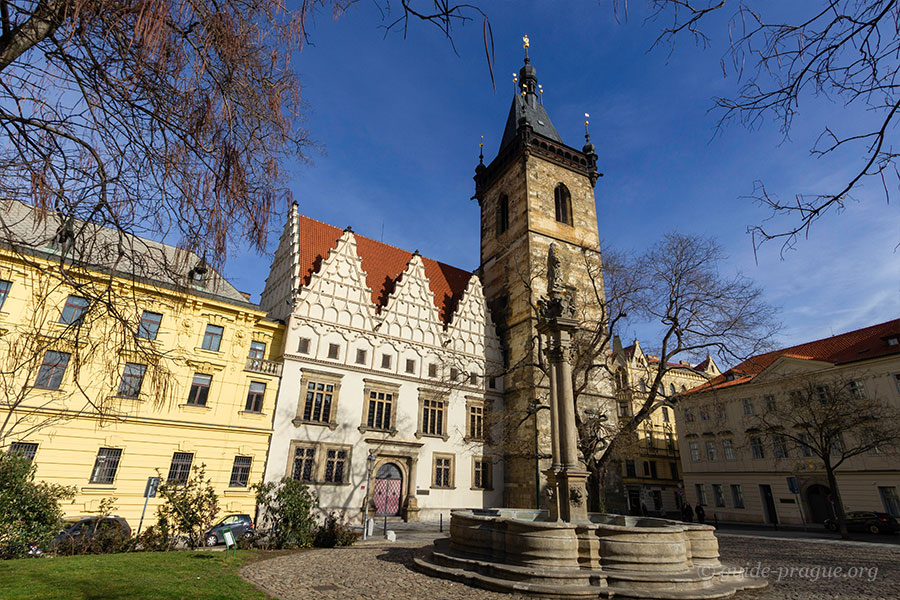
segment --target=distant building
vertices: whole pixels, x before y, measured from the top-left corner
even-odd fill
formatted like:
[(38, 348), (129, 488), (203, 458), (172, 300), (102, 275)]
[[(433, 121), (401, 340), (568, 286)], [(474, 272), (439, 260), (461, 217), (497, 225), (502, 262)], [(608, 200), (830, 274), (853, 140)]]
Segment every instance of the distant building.
[(284, 369), (275, 414), (274, 433), (265, 476), (269, 482), (289, 477), (306, 482), (317, 492), (322, 511), (342, 511), (355, 518), (361, 513), (368, 490), (374, 514), (414, 519), (435, 517), (451, 508), (498, 506), (502, 497), (503, 459), (488, 446), (491, 413), (503, 409), (500, 349), (478, 276), (301, 215), (292, 206), (262, 297), (262, 305), (269, 314), (287, 323), (284, 341)]
[[(871, 394), (885, 402), (900, 403), (900, 319), (752, 357), (710, 381), (708, 385), (679, 399), (675, 413), (681, 444), (681, 458), (685, 489), (690, 503), (706, 505), (707, 519), (768, 523), (822, 522), (833, 515), (831, 492), (821, 462), (813, 458), (808, 449), (763, 436), (753, 428), (754, 416), (765, 410), (767, 402), (790, 401), (786, 381), (798, 376), (829, 382), (838, 378), (852, 382), (856, 393)], [(896, 457), (873, 452), (848, 459), (837, 471), (837, 480), (846, 511), (881, 511), (899, 515), (900, 464)], [(800, 494), (792, 494), (786, 477), (797, 477)]]
[[(639, 427), (637, 435), (618, 458), (621, 462), (628, 512), (632, 514), (674, 515), (680, 512), (684, 501), (684, 494), (679, 467), (679, 442), (674, 403), (658, 407)], [(632, 345), (623, 348), (618, 338), (614, 337), (613, 357), (616, 373), (617, 414), (620, 419), (632, 416), (646, 400), (649, 387), (659, 369), (659, 357), (644, 353), (637, 339)], [(686, 361), (667, 365), (668, 369), (663, 378), (658, 400), (674, 399), (688, 390), (703, 384), (721, 372), (709, 355), (706, 360), (695, 366)]]
[[(0, 247), (0, 445), (0, 450), (24, 455), (36, 464), (36, 479), (76, 487), (75, 500), (62, 506), (67, 516), (96, 512), (102, 499), (116, 496), (117, 513), (137, 529), (147, 477), (160, 475), (164, 481), (182, 481), (194, 466), (205, 464), (224, 513), (255, 513), (255, 496), (248, 487), (262, 479), (281, 364), (271, 359), (280, 355), (282, 328), (195, 255), (149, 240), (125, 236), (129, 251), (117, 270), (109, 271), (119, 239), (113, 231), (78, 222), (69, 224), (73, 236), (60, 242), (59, 221), (53, 212), (40, 217), (34, 207), (5, 200), (0, 205), (6, 245)], [(66, 280), (57, 276), (63, 244), (75, 244), (86, 262), (66, 264)], [(110, 306), (93, 306), (78, 294), (94, 285)], [(154, 523), (159, 497), (150, 500), (144, 526)]]

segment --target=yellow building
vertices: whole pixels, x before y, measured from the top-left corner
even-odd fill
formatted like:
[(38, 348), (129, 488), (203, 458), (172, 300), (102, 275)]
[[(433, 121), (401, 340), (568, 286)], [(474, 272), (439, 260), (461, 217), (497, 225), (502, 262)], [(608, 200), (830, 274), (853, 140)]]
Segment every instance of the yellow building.
[[(831, 454), (834, 461), (842, 460), (835, 473), (838, 495), (831, 488), (823, 462), (809, 447), (760, 427), (774, 415), (784, 416), (778, 406), (797, 406), (796, 389), (815, 384), (817, 391), (841, 383), (858, 401), (870, 401), (874, 404), (900, 409), (900, 319), (894, 320), (753, 356), (680, 399), (676, 416), (684, 450), (682, 461), (686, 498), (693, 504), (706, 505), (707, 519), (772, 524), (820, 524), (835, 517), (834, 504), (840, 499), (845, 511), (875, 511), (900, 516), (900, 461), (895, 448), (872, 448), (843, 460), (842, 450), (859, 448), (866, 429), (844, 427)], [(810, 436), (798, 424), (781, 420), (784, 429)]]
[[(262, 480), (279, 382), (282, 328), (195, 255), (169, 246), (76, 221), (62, 222), (56, 213), (43, 214), (19, 202), (3, 201), (0, 212), (5, 244), (0, 247), (0, 450), (21, 453), (36, 462), (36, 479), (76, 487), (75, 501), (63, 507), (68, 516), (96, 512), (102, 499), (116, 496), (117, 513), (137, 528), (144, 502), (143, 495), (148, 477), (160, 475), (164, 481), (184, 478), (193, 466), (204, 464), (219, 496), (221, 513), (255, 513), (255, 500), (249, 486)], [(154, 520), (157, 498), (149, 501), (144, 527)], [(109, 256), (119, 257), (111, 270)]]
[[(645, 421), (639, 425), (636, 437), (624, 450), (621, 457), (623, 482), (627, 501), (627, 509), (632, 514), (677, 515), (685, 501), (679, 466), (679, 449), (674, 410), (671, 405), (663, 405), (653, 411)], [(614, 340), (613, 359), (616, 366), (617, 410), (619, 419), (630, 417), (636, 413), (646, 400), (649, 386), (661, 366), (659, 356), (644, 353), (638, 341), (624, 349), (617, 336)], [(658, 394), (660, 401), (666, 400), (704, 383), (721, 373), (710, 355), (697, 366), (685, 361), (667, 364)]]

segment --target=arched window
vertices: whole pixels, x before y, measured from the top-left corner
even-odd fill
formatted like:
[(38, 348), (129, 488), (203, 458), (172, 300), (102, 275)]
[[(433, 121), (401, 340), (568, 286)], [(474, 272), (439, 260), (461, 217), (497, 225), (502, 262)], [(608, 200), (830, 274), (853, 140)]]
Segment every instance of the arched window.
[(676, 394), (676, 390), (675, 385), (670, 383), (669, 389), (670, 393), (670, 396), (675, 396)]
[(509, 205), (508, 195), (504, 194), (499, 197), (497, 206), (496, 223), (496, 230), (498, 235), (503, 233), (508, 229)]
[(569, 191), (565, 185), (561, 183), (556, 186), (554, 192), (556, 221), (569, 225), (573, 224), (572, 218), (571, 201), (571, 196)]

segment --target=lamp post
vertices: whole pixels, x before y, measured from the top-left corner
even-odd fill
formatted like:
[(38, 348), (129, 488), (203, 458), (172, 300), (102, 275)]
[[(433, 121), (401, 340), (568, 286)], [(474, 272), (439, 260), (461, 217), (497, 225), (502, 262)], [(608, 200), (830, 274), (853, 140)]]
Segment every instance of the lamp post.
[(367, 466), (366, 490), (364, 504), (363, 538), (363, 540), (367, 540), (368, 526), (368, 509), (369, 487), (371, 482), (372, 472), (376, 459), (376, 458), (372, 451), (370, 450), (366, 460)]

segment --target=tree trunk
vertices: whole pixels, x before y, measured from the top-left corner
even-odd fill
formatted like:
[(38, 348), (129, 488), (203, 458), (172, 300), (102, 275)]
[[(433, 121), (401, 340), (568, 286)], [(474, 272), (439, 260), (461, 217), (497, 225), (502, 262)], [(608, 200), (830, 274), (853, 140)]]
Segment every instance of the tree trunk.
[(825, 467), (829, 484), (834, 501), (834, 507), (840, 535), (844, 539), (849, 539), (849, 534), (846, 525), (846, 518), (840, 494), (837, 485), (834, 469), (831, 465), (829, 460), (825, 460)]

